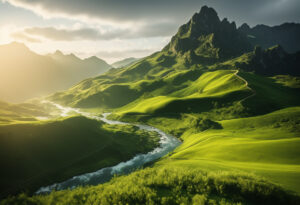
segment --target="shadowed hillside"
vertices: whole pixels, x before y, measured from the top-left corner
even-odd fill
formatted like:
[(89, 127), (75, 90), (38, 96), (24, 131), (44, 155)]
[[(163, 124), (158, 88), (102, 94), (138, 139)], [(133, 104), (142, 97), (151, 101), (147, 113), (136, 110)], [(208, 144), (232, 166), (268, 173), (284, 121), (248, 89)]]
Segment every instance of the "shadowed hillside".
[(300, 51), (300, 41), (299, 37), (300, 33), (300, 24), (298, 23), (284, 23), (284, 24), (276, 26), (258, 25), (252, 28), (249, 27), (249, 25), (245, 24), (238, 28), (241, 32), (247, 35), (249, 40), (253, 46), (259, 45), (266, 49), (270, 47), (272, 47), (279, 44), (280, 45), (287, 51), (291, 53), (297, 52)]

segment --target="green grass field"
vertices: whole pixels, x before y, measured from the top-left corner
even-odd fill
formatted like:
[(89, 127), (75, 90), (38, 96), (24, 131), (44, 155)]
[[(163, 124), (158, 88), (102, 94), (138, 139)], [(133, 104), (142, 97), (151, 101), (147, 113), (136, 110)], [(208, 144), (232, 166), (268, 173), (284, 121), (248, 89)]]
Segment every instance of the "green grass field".
[[(265, 115), (256, 117), (244, 118), (229, 120), (218, 121), (221, 125), (223, 129), (209, 129), (199, 133), (196, 128), (184, 128), (190, 124), (187, 119), (186, 125), (182, 125), (182, 129), (187, 129), (182, 136), (183, 144), (179, 147), (170, 155), (155, 164), (155, 166), (168, 166), (172, 167), (176, 166), (197, 168), (216, 171), (219, 170), (241, 170), (257, 174), (283, 186), (285, 188), (292, 191), (300, 193), (300, 165), (299, 152), (300, 140), (299, 136), (300, 128), (300, 107), (292, 107)], [(169, 122), (165, 119), (161, 118), (152, 119), (151, 123), (163, 128), (170, 124), (181, 123), (174, 120)]]

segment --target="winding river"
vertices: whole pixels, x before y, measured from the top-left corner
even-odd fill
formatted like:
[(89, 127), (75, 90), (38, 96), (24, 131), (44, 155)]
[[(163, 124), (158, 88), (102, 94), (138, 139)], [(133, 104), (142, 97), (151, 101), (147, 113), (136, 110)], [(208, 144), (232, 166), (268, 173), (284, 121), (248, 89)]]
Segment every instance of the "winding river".
[(48, 186), (42, 187), (35, 193), (38, 194), (48, 193), (53, 190), (57, 190), (72, 189), (78, 186), (91, 185), (95, 185), (103, 183), (108, 181), (116, 174), (127, 174), (135, 170), (145, 164), (161, 157), (172, 151), (182, 143), (176, 138), (172, 136), (165, 133), (157, 128), (145, 125), (134, 124), (118, 121), (111, 120), (107, 119), (107, 118), (110, 113), (104, 113), (101, 117), (91, 114), (93, 113), (84, 112), (78, 109), (67, 107), (62, 106), (52, 102), (46, 101), (43, 103), (49, 103), (53, 105), (61, 111), (61, 116), (67, 116), (71, 113), (76, 113), (84, 116), (88, 118), (95, 119), (110, 124), (115, 124), (132, 125), (136, 126), (140, 129), (144, 130), (157, 132), (160, 136), (160, 140), (159, 142), (160, 146), (149, 152), (145, 154), (139, 154), (127, 161), (121, 162), (115, 166), (103, 168), (94, 172), (82, 174), (82, 175), (75, 176), (65, 181)]

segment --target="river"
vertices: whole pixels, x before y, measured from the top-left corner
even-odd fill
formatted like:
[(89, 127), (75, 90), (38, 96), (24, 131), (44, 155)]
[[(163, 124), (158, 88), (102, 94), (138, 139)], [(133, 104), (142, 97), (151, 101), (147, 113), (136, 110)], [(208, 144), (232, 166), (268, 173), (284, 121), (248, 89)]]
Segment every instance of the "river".
[(46, 101), (43, 103), (49, 103), (53, 105), (61, 111), (61, 116), (65, 117), (69, 115), (69, 113), (76, 113), (89, 118), (104, 122), (110, 124), (115, 124), (132, 125), (136, 126), (140, 129), (149, 131), (153, 131), (158, 133), (160, 137), (159, 146), (153, 150), (145, 154), (139, 154), (127, 161), (121, 162), (117, 165), (100, 169), (94, 172), (86, 173), (81, 175), (75, 176), (65, 181), (53, 184), (49, 186), (45, 186), (36, 191), (36, 194), (50, 193), (52, 190), (56, 190), (73, 189), (79, 186), (90, 185), (95, 185), (107, 182), (116, 174), (127, 174), (139, 168), (146, 163), (153, 161), (167, 154), (172, 151), (182, 143), (176, 138), (154, 127), (146, 125), (135, 124), (112, 120), (107, 119), (110, 113), (105, 113), (100, 117), (87, 112), (82, 111), (79, 109), (69, 107), (65, 107), (61, 105), (52, 102)]

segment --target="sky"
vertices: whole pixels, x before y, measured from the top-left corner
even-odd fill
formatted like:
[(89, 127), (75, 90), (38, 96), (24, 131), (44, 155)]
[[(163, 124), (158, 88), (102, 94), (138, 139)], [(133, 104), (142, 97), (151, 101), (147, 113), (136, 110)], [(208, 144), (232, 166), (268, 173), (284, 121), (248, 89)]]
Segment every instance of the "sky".
[(14, 41), (23, 42), (32, 50), (41, 54), (51, 53), (60, 50), (66, 54), (73, 53), (82, 58), (96, 56), (110, 63), (129, 57), (143, 57), (162, 49), (170, 40), (171, 36), (175, 34), (179, 26), (187, 22), (195, 12), (199, 11), (204, 4), (216, 9), (221, 19), (227, 17), (229, 21), (234, 21), (239, 25), (246, 22), (252, 27), (258, 24), (277, 25), (287, 22), (300, 22), (300, 0), (185, 0), (0, 0), (0, 44), (5, 44)]

